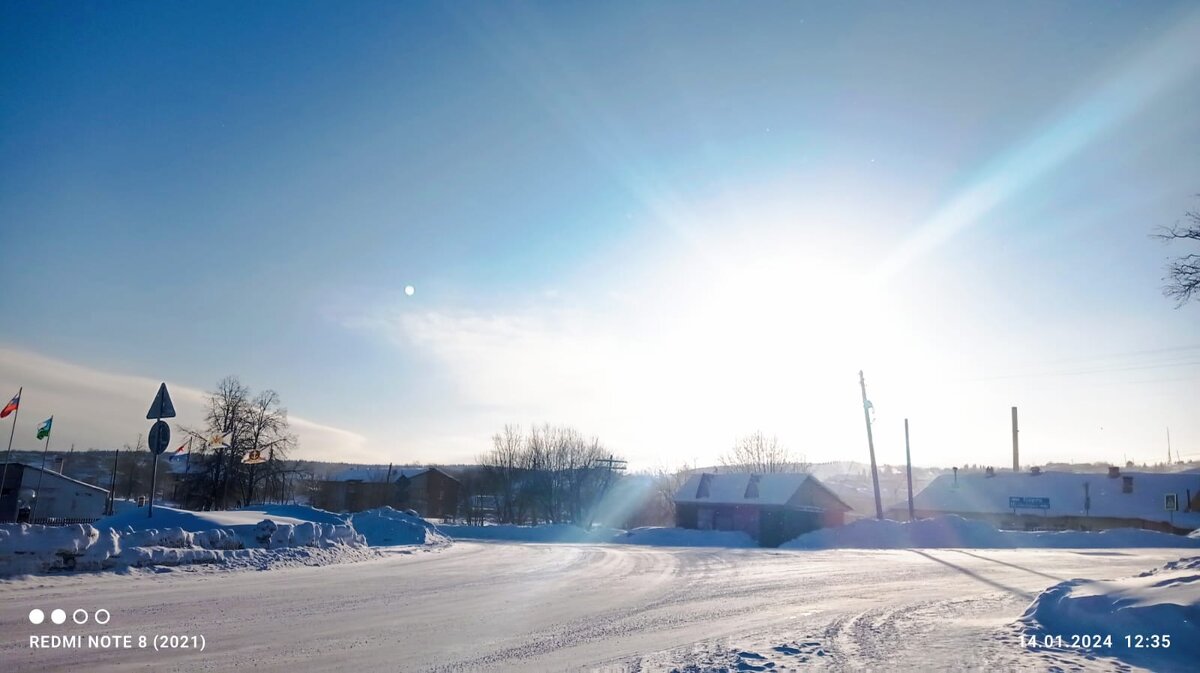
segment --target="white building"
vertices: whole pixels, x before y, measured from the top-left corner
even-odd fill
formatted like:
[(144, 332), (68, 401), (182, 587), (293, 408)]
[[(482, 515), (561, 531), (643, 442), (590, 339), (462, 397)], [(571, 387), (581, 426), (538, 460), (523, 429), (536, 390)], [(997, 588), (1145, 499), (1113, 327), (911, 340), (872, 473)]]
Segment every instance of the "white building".
[[(12, 521), (31, 516), (34, 521), (40, 522), (45, 519), (65, 519), (83, 521), (96, 520), (104, 515), (108, 494), (107, 490), (70, 478), (51, 470), (18, 463), (7, 464), (4, 482), (0, 491), (0, 521)], [(5, 467), (0, 462), (0, 471)]]
[[(1106, 473), (1044, 472), (1036, 469), (1026, 472), (992, 471), (940, 475), (914, 498), (915, 516), (919, 518), (948, 514), (989, 521), (1003, 529), (1096, 530), (1127, 527), (1184, 533), (1200, 528), (1200, 474), (1124, 472), (1114, 466)], [(901, 504), (889, 509), (891, 518), (907, 518), (907, 504)]]

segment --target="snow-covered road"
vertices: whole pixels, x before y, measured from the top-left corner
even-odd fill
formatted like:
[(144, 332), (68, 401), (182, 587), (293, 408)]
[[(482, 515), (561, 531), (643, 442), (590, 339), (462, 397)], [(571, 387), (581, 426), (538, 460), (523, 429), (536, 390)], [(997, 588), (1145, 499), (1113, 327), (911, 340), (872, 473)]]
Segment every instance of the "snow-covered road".
[[(617, 545), (458, 543), (446, 549), (350, 564), (260, 572), (182, 571), (126, 576), (105, 573), (34, 577), (0, 584), (0, 660), (5, 671), (74, 671), (156, 670), (362, 671), (481, 670), (714, 670), (775, 664), (771, 671), (818, 667), (839, 670), (985, 670), (1113, 669), (1113, 662), (1070, 653), (1026, 651), (1010, 625), (1039, 591), (1066, 578), (1123, 578), (1180, 557), (1183, 550), (1010, 550), (798, 551), (658, 548)], [(206, 651), (30, 649), (30, 635), (77, 635), (108, 634), (204, 636)], [(109, 610), (109, 625), (31, 624), (27, 615), (32, 609)]]

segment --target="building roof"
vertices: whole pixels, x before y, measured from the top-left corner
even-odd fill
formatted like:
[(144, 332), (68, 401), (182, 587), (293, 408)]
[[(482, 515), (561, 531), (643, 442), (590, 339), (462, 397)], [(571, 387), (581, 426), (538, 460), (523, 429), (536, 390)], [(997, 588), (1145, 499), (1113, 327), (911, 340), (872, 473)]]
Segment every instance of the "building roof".
[[(389, 470), (387, 466), (371, 465), (349, 467), (333, 474), (329, 477), (329, 481), (356, 481), (381, 483), (388, 480)], [(392, 467), (390, 481), (394, 481), (401, 476), (412, 477), (424, 472), (430, 468)]]
[[(782, 505), (787, 503), (806, 482), (811, 482), (823, 490), (828, 491), (815, 477), (805, 473), (773, 473), (761, 474), (741, 473), (694, 474), (679, 488), (674, 497), (676, 503), (740, 504), (759, 505)], [(707, 496), (701, 492), (701, 481), (707, 479)], [(756, 489), (750, 487), (753, 479), (756, 483)]]
[[(42, 471), (47, 475), (58, 478), (107, 494), (109, 490), (67, 476), (59, 472), (52, 470), (22, 463), (13, 462), (12, 465), (21, 465), (27, 470)], [(6, 464), (0, 460), (0, 470)]]
[[(1049, 516), (1085, 516), (1142, 519), (1148, 521), (1172, 521), (1179, 526), (1200, 527), (1200, 512), (1186, 512), (1188, 490), (1194, 499), (1200, 492), (1200, 475), (1183, 473), (1162, 473), (1122, 472), (1118, 478), (1101, 473), (1043, 472), (1037, 475), (1030, 473), (997, 472), (993, 478), (983, 473), (958, 474), (956, 483), (953, 474), (941, 474), (913, 499), (916, 510), (955, 513), (1011, 513), (1009, 497), (1049, 498), (1049, 509), (1017, 509), (1017, 513), (1042, 514)], [(1180, 510), (1171, 514), (1164, 509), (1164, 494), (1177, 494)], [(1132, 493), (1124, 493), (1122, 477), (1132, 477)], [(1089, 508), (1085, 511), (1084, 483), (1088, 485)]]

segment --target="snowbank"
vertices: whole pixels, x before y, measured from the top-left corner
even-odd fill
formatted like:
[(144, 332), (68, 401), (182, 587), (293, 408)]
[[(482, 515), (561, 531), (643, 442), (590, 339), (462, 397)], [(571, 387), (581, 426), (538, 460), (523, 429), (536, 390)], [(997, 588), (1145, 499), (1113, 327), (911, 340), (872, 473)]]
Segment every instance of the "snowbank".
[(1020, 620), (1027, 636), (1034, 636), (1041, 645), (1048, 636), (1054, 644), (1060, 635), (1069, 647), (1072, 635), (1099, 636), (1103, 645), (1091, 649), (1094, 653), (1115, 656), (1156, 671), (1195, 670), (1195, 663), (1200, 660), (1200, 557), (1189, 557), (1129, 579), (1105, 581), (1075, 579), (1055, 585), (1042, 592), (1028, 608)]
[(446, 544), (450, 541), (437, 527), (422, 518), (385, 506), (385, 507), (355, 513), (350, 516), (349, 520), (354, 529), (364, 537), (370, 546), (414, 545), (435, 545)]
[(1200, 548), (1200, 538), (1192, 538), (1138, 529), (1118, 529), (1099, 532), (1066, 531), (1048, 532), (1002, 531), (987, 523), (951, 515), (909, 522), (899, 522), (887, 520), (864, 519), (839, 527), (822, 529), (803, 535), (781, 545), (785, 549), (820, 549), (843, 548), (881, 549), (917, 548)]
[(718, 531), (655, 527), (640, 527), (616, 536), (610, 541), (618, 543), (658, 546), (749, 548), (759, 546), (747, 533), (737, 531)]
[(588, 530), (569, 524), (552, 524), (536, 526), (522, 526), (507, 524), (477, 526), (444, 524), (437, 527), (441, 532), (453, 539), (493, 540), (553, 543), (601, 543), (610, 542), (616, 535), (623, 535), (625, 531), (606, 528), (595, 528)]
[(275, 522), (295, 525), (310, 522), (332, 525), (344, 525), (348, 522), (341, 516), (311, 507), (295, 505), (264, 505), (236, 510), (218, 511), (190, 511), (161, 506), (154, 506), (154, 517), (148, 518), (146, 508), (125, 511), (99, 520), (94, 524), (99, 528), (133, 529), (138, 530), (150, 528), (180, 528), (192, 532), (223, 527), (253, 526), (267, 518)]
[(156, 506), (153, 518), (147, 518), (145, 509), (122, 513), (99, 520), (96, 524), (58, 527), (22, 524), (0, 525), (0, 576), (57, 570), (97, 570), (119, 568), (212, 563), (236, 567), (274, 565), (288, 559), (309, 564), (370, 556), (350, 551), (366, 546), (366, 541), (347, 521), (321, 510), (291, 506), (274, 515), (261, 509), (214, 512), (192, 512)]
[(603, 527), (598, 527), (588, 530), (570, 524), (553, 524), (537, 526), (497, 525), (473, 526), (442, 524), (437, 529), (452, 539), (461, 539), (551, 543), (633, 544), (653, 546), (706, 547), (725, 547), (736, 548), (757, 547), (756, 543), (746, 534), (741, 532), (707, 531), (673, 528), (649, 527), (637, 528), (629, 531)]

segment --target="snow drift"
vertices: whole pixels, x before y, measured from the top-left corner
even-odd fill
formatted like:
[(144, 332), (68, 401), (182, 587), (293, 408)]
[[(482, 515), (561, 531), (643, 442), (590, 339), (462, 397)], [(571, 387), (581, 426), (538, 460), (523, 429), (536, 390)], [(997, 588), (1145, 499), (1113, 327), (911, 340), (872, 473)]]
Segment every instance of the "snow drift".
[(439, 545), (449, 543), (449, 539), (435, 526), (422, 518), (386, 506), (379, 508), (355, 513), (350, 516), (349, 520), (354, 529), (363, 536), (369, 546), (416, 545)]
[(1138, 529), (1117, 529), (1098, 532), (1065, 531), (1047, 532), (1002, 531), (986, 522), (965, 519), (959, 516), (950, 515), (910, 522), (864, 519), (839, 527), (823, 529), (802, 535), (780, 546), (785, 549), (822, 549), (845, 548), (878, 549), (928, 548), (1200, 548), (1200, 539)]
[[(262, 567), (296, 562), (308, 565), (369, 557), (369, 553), (355, 552), (367, 543), (347, 522), (327, 512), (307, 508), (292, 510), (295, 517), (275, 516), (279, 521), (264, 517), (264, 511), (192, 512), (155, 506), (154, 518), (147, 518), (144, 510), (119, 514), (99, 520), (95, 525), (52, 526), (9, 524), (0, 527), (0, 576), (59, 570), (95, 570), (166, 565), (207, 564)], [(318, 521), (302, 520), (307, 515)]]
[(1179, 670), (1195, 670), (1195, 662), (1200, 661), (1200, 556), (1181, 559), (1133, 578), (1111, 581), (1075, 579), (1057, 584), (1044, 591), (1033, 601), (1019, 621), (1028, 636), (1070, 639), (1071, 635), (1090, 635), (1112, 639), (1093, 651), (1098, 654), (1115, 655), (1132, 663), (1158, 671)]

